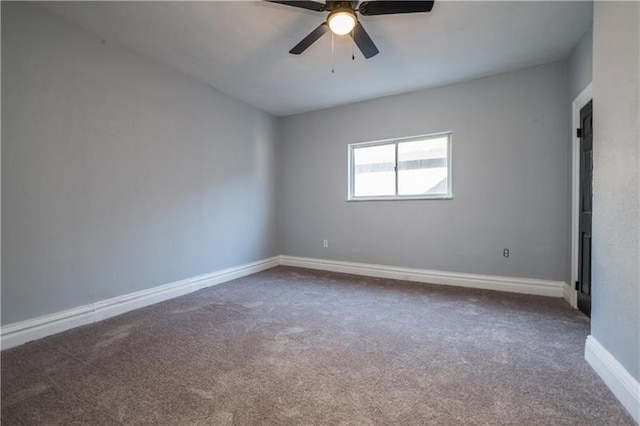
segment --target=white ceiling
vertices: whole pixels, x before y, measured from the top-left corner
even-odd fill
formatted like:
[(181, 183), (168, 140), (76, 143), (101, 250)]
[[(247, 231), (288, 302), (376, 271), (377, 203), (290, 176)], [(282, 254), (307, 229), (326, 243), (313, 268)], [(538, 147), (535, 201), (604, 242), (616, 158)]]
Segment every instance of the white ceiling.
[(349, 39), (335, 37), (335, 74), (331, 73), (331, 35), (326, 34), (299, 57), (287, 51), (324, 20), (326, 14), (260, 1), (168, 2), (44, 2), (43, 6), (111, 42), (116, 42), (250, 104), (279, 116), (319, 109), (466, 80), (566, 58), (592, 20), (592, 3), (547, 1), (531, 2), (459, 2), (437, 0), (431, 13), (361, 17), (362, 23), (380, 50), (380, 54), (366, 61), (356, 48), (356, 61), (351, 60), (353, 44)]

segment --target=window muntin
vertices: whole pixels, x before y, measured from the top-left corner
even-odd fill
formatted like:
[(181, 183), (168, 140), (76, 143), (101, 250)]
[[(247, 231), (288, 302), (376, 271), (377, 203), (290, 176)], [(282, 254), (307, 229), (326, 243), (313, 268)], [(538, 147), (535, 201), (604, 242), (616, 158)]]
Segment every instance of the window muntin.
[(451, 132), (417, 137), (385, 141), (353, 144), (349, 145), (349, 200), (402, 199), (434, 199), (451, 198)]

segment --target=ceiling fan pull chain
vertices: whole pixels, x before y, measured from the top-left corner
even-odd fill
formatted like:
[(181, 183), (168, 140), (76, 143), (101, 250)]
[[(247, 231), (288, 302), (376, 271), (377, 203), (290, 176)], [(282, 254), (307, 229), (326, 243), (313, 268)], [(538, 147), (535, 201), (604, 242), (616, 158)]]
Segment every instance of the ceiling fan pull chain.
[(335, 70), (334, 51), (334, 35), (332, 31), (331, 36), (331, 59), (332, 71), (331, 69), (332, 74), (335, 74)]
[(354, 28), (351, 32), (351, 36), (352, 42), (351, 41), (352, 51), (352, 61), (355, 61), (355, 43), (353, 41), (354, 37), (354, 31), (355, 27)]

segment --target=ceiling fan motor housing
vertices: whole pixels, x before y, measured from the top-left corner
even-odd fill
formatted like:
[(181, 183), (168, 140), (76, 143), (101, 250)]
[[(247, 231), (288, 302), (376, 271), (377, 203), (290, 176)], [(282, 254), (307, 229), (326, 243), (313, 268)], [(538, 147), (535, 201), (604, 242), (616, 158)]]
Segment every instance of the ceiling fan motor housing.
[(326, 4), (326, 10), (329, 11), (334, 11), (339, 9), (342, 10), (348, 10), (355, 11), (357, 6), (358, 1), (327, 1)]

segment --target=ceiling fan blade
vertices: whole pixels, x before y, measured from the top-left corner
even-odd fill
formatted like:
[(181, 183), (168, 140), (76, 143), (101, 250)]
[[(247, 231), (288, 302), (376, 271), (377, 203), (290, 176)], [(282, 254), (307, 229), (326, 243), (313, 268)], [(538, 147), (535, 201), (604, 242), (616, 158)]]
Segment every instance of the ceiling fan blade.
[(370, 37), (361, 24), (358, 22), (352, 31), (351, 35), (355, 43), (358, 47), (362, 53), (365, 58), (368, 59), (378, 54), (379, 51)]
[(300, 54), (303, 52), (329, 30), (329, 28), (326, 22), (324, 22), (315, 29), (301, 41), (288, 52), (294, 54)]
[(267, 1), (280, 4), (301, 8), (309, 10), (321, 12), (326, 10), (326, 4), (313, 1), (289, 1), (271, 0), (267, 0)]
[(376, 1), (365, 1), (360, 4), (359, 9), (359, 13), (364, 16), (409, 13), (430, 12), (434, 4), (434, 0), (424, 1), (411, 1), (380, 0)]

